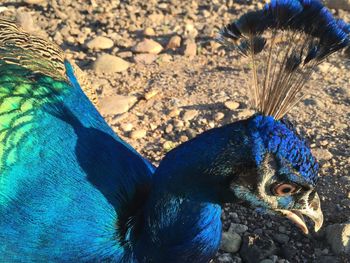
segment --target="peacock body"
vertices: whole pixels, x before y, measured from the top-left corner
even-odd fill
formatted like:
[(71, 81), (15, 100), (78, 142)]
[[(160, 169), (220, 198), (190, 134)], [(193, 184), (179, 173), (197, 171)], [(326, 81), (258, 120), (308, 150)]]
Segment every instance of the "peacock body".
[[(0, 21), (0, 208), (0, 258), (6, 262), (209, 262), (219, 247), (221, 236), (221, 205), (241, 200), (251, 206), (285, 216), (293, 221), (307, 234), (308, 230), (301, 214), (307, 215), (314, 221), (316, 231), (321, 227), (323, 218), (316, 189), (318, 166), (306, 142), (282, 116), (300, 99), (299, 92), (314, 68), (329, 55), (348, 46), (349, 42), (345, 24), (338, 23), (317, 0), (273, 1), (258, 13), (249, 13), (223, 30), (221, 40), (232, 48), (253, 59), (254, 90), (253, 102), (258, 112), (250, 118), (208, 131), (170, 151), (156, 168), (116, 135), (106, 123), (80, 88), (72, 67), (55, 45), (20, 31), (11, 23), (4, 20)], [(279, 46), (281, 57), (273, 57), (274, 32), (293, 32), (301, 33), (299, 44), (285, 51)], [(262, 54), (267, 49), (269, 61), (277, 60), (277, 66), (267, 63), (257, 64), (257, 56)], [(316, 31), (303, 22), (311, 16), (311, 25), (323, 23), (327, 30)], [(263, 32), (270, 32), (270, 38), (264, 38)], [(263, 82), (259, 82), (259, 74), (265, 75)]]
[[(0, 249), (1, 259), (5, 262), (39, 262), (56, 261), (63, 262), (100, 260), (107, 259), (121, 261), (128, 249), (122, 247), (117, 228), (117, 224), (127, 220), (137, 196), (147, 192), (154, 169), (152, 165), (138, 154), (128, 145), (115, 135), (84, 94), (77, 83), (70, 65), (63, 62), (61, 51), (44, 49), (47, 53), (40, 54), (28, 47), (32, 44), (35, 48), (46, 47), (47, 43), (16, 30), (12, 24), (6, 21), (1, 21), (0, 29), (4, 36), (1, 40), (1, 74), (0, 78), (1, 94), (1, 145), (0, 156), (1, 160), (0, 195)], [(25, 54), (17, 61), (10, 60), (16, 54)], [(11, 34), (5, 35), (5, 32), (13, 33), (14, 29), (16, 33), (14, 42)], [(36, 65), (30, 64), (31, 59), (35, 59)], [(121, 215), (118, 211), (126, 212)]]

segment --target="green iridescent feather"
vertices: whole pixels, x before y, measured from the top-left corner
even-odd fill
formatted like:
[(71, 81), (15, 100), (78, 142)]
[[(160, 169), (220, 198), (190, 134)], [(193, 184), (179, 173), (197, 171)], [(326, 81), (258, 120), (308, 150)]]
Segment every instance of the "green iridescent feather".
[(70, 87), (67, 82), (55, 80), (49, 77), (34, 73), (23, 67), (16, 65), (10, 65), (4, 62), (0, 62), (0, 149), (0, 170), (12, 165), (17, 160), (18, 154), (17, 152), (24, 140), (32, 131), (35, 127), (33, 120), (36, 110), (48, 103), (52, 103), (57, 102), (65, 90), (68, 90)]
[(28, 34), (19, 29), (14, 23), (6, 20), (0, 19), (0, 143), (0, 171), (16, 162), (21, 144), (30, 142), (30, 139), (25, 140), (35, 127), (33, 120), (36, 110), (48, 103), (54, 103), (60, 98), (64, 91), (70, 88), (65, 74), (64, 57), (62, 50), (57, 46), (46, 40)]

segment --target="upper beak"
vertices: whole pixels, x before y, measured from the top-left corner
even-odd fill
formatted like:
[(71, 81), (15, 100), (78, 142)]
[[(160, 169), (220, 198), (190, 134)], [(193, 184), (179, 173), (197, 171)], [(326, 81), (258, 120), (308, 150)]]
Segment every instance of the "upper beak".
[[(310, 218), (314, 223), (314, 228), (315, 232), (319, 231), (323, 224), (323, 214), (321, 208), (319, 196), (316, 192), (313, 192), (307, 195), (299, 201), (298, 208), (293, 209), (289, 210), (278, 210), (285, 216), (297, 225), (304, 233), (304, 234), (308, 234), (309, 232), (304, 219), (303, 216), (304, 215)], [(307, 199), (313, 195), (312, 201)], [(302, 203), (302, 205), (299, 204)]]

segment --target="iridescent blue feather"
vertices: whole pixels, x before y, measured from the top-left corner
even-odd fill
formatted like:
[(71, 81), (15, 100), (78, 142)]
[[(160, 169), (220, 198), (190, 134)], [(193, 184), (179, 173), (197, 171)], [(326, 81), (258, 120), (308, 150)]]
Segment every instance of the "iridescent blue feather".
[[(318, 164), (313, 156), (309, 147), (305, 140), (302, 139), (298, 136), (296, 136), (296, 132), (293, 128), (289, 127), (282, 122), (276, 122), (273, 118), (269, 117), (265, 118), (261, 116), (257, 116), (251, 121), (250, 125), (252, 132), (252, 136), (255, 138), (260, 138), (263, 147), (256, 149), (257, 154), (259, 151), (261, 154), (263, 148), (268, 152), (276, 154), (281, 160), (284, 160), (290, 164), (295, 170), (299, 171), (300, 175), (304, 178), (311, 184), (316, 184), (318, 177)], [(262, 159), (258, 159), (257, 162), (259, 165), (262, 161)], [(259, 143), (256, 143), (254, 147), (258, 147)]]

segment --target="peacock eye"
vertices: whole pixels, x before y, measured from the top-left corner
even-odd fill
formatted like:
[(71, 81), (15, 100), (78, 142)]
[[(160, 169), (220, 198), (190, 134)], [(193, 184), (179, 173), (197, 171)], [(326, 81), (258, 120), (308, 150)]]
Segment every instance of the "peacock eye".
[(272, 193), (277, 196), (281, 196), (292, 195), (298, 192), (300, 189), (301, 188), (296, 185), (291, 183), (279, 183), (281, 184), (277, 184), (273, 185), (272, 189)]

